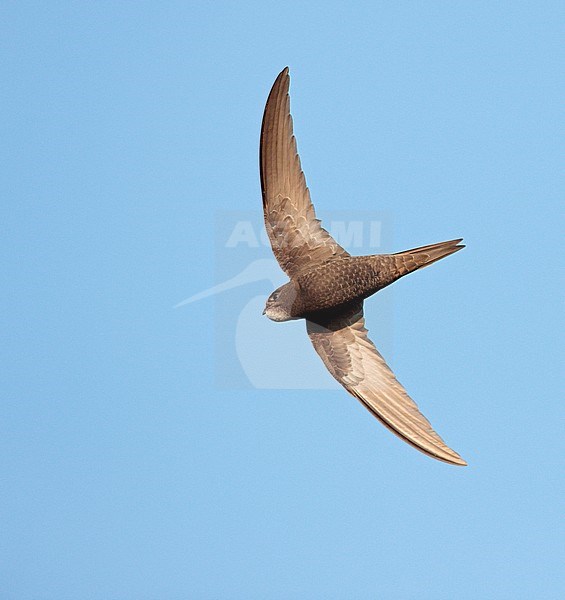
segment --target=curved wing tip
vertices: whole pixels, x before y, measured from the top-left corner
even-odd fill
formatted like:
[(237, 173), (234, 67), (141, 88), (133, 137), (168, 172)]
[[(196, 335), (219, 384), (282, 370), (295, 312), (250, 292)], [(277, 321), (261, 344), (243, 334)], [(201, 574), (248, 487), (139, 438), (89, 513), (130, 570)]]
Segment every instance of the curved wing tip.
[[(430, 456), (440, 461), (456, 466), (468, 466), (468, 463), (455, 451), (447, 447), (440, 448), (436, 448), (435, 451), (423, 451)], [(415, 446), (421, 450), (421, 447)]]
[(272, 88), (271, 93), (276, 89), (284, 89), (286, 86), (287, 95), (290, 84), (289, 67), (287, 66), (280, 72), (275, 81)]
[(468, 464), (464, 459), (459, 456), (458, 455), (456, 459), (455, 457), (450, 458), (450, 463), (454, 465), (455, 466), (468, 466)]

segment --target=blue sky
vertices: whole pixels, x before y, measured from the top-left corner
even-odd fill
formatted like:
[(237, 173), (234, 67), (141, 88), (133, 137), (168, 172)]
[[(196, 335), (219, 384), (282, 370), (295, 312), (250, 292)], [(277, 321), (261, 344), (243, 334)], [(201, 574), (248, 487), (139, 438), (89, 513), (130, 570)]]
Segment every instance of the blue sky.
[[(0, 591), (6, 600), (119, 600), (363, 598), (546, 599), (564, 595), (562, 392), (562, 190), (558, 103), (562, 90), (561, 5), (550, 2), (209, 3), (199, 2), (45, 3), (5, 2), (0, 10), (2, 58), (2, 401), (0, 407)], [(442, 436), (470, 463), (464, 470), (433, 461), (392, 436), (354, 400), (318, 371), (319, 389), (291, 389), (253, 386), (241, 365), (239, 348), (269, 350), (277, 336), (286, 336), (278, 365), (261, 365), (262, 374), (310, 351), (302, 324), (237, 319), (269, 294), (273, 285), (264, 278), (176, 309), (176, 303), (226, 280), (256, 259), (271, 258), (264, 246), (254, 254), (228, 253), (223, 235), (239, 217), (260, 232), (261, 210), (257, 153), (262, 110), (273, 79), (286, 64), (291, 68), (292, 109), (302, 162), (319, 216), (326, 222), (348, 210), (359, 219), (383, 221), (382, 251), (395, 251), (462, 236), (468, 248), (424, 271), (408, 276), (366, 304), (368, 328), (398, 376)]]

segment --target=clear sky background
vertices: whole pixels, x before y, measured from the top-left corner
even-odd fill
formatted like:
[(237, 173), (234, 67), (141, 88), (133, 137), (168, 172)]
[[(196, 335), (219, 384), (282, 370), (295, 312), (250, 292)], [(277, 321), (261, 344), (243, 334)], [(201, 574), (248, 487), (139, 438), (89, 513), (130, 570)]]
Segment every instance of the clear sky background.
[[(564, 597), (562, 315), (562, 187), (560, 155), (563, 8), (556, 2), (396, 2), (338, 3), (188, 2), (3, 2), (0, 10), (2, 159), (2, 395), (0, 419), (0, 598), (8, 600), (361, 599), (553, 599)], [(289, 64), (293, 112), (303, 165), (320, 218), (341, 210), (384, 212), (392, 233), (383, 251), (394, 251), (463, 236), (467, 249), (381, 292), (393, 309), (391, 332), (381, 345), (398, 376), (443, 437), (470, 462), (465, 469), (430, 460), (390, 434), (343, 390), (258, 389), (221, 380), (238, 369), (220, 347), (233, 348), (235, 324), (217, 304), (268, 295), (273, 286), (265, 280), (174, 310), (176, 303), (218, 283), (226, 273), (216, 233), (234, 209), (261, 223), (257, 141), (264, 102), (277, 73)], [(367, 319), (373, 340), (379, 345), (379, 300), (367, 302)], [(269, 329), (296, 327), (296, 344), (308, 344), (301, 324), (263, 323)], [(286, 346), (274, 368), (284, 368)]]

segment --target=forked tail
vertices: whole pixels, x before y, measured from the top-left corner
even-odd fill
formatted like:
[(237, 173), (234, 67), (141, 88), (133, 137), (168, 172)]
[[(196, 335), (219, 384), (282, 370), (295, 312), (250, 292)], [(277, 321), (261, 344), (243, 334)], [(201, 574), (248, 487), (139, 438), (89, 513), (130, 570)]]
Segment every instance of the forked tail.
[(461, 242), (462, 238), (454, 240), (448, 241), (421, 247), (393, 254), (406, 260), (407, 273), (429, 265), (447, 256), (456, 252), (465, 247)]
[(414, 271), (430, 265), (439, 260), (466, 247), (460, 243), (463, 239), (456, 239), (426, 246), (416, 248), (393, 254), (376, 256), (377, 261), (377, 269), (379, 273), (379, 277), (382, 287), (386, 286), (403, 276)]

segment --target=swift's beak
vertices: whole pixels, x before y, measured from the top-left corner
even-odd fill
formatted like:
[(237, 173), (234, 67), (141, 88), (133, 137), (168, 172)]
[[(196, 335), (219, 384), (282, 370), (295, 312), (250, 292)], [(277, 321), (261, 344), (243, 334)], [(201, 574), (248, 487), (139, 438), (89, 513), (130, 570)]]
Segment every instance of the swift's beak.
[(265, 315), (266, 313), (266, 308), (265, 308), (262, 313), (262, 315)]

